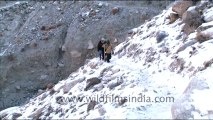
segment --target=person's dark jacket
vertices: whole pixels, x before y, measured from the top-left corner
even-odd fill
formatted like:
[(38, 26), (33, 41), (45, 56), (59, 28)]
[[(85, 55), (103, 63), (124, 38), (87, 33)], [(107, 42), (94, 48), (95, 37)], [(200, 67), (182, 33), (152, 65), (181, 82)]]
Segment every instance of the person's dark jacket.
[(101, 51), (99, 50), (104, 51), (103, 44), (100, 40), (97, 47), (98, 52), (99, 51)]

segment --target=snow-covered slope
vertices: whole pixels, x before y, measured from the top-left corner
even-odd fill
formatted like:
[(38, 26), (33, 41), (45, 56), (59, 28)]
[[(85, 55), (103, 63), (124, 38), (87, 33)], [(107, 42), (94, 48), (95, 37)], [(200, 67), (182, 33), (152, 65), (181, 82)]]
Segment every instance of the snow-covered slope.
[[(1, 118), (9, 119), (14, 118), (22, 119), (35, 118), (47, 119), (54, 118), (67, 119), (65, 118), (76, 119), (114, 119), (118, 118), (123, 119), (129, 118), (156, 119), (162, 118), (166, 119), (177, 118), (181, 118), (181, 110), (185, 112), (188, 116), (183, 118), (195, 118), (203, 119), (211, 117), (213, 106), (211, 93), (213, 92), (213, 83), (211, 73), (213, 69), (211, 65), (213, 61), (213, 54), (211, 54), (213, 47), (213, 38), (201, 43), (197, 41), (197, 31), (193, 32), (187, 36), (182, 31), (183, 24), (180, 18), (170, 25), (168, 17), (173, 12), (171, 7), (139, 27), (134, 29), (135, 35), (130, 37), (129, 39), (115, 48), (115, 54), (113, 55), (110, 63), (103, 62), (96, 58), (87, 61), (86, 64), (73, 73), (66, 79), (61, 81), (52, 88), (50, 87), (45, 91), (36, 97), (30, 100), (27, 104), (6, 109), (0, 112)], [(210, 21), (200, 25), (211, 29), (213, 23)], [(210, 11), (211, 7), (208, 7), (204, 16), (209, 16), (213, 15)], [(159, 34), (164, 36), (164, 40), (160, 41)]]

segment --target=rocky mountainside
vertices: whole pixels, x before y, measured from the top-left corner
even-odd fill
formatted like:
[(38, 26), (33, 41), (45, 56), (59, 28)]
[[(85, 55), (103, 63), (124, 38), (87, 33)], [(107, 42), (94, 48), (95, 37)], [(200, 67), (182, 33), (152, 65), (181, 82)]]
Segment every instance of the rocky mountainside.
[(213, 3), (208, 1), (199, 1), (195, 2), (189, 1), (178, 1), (173, 6), (142, 25), (132, 30), (135, 34), (120, 44), (115, 49), (115, 54), (113, 55), (110, 63), (103, 62), (96, 58), (87, 61), (84, 65), (74, 72), (66, 79), (62, 80), (53, 86), (48, 86), (46, 90), (42, 91), (35, 97), (31, 99), (27, 104), (6, 109), (0, 112), (1, 119), (26, 119), (30, 118), (35, 119), (47, 119), (56, 118), (64, 119), (68, 118), (73, 119), (113, 119), (117, 118), (124, 119), (128, 118), (149, 119), (202, 119), (213, 119), (213, 112), (212, 95), (213, 89), (212, 72), (213, 54), (211, 54), (213, 46)]
[(96, 45), (99, 40), (103, 37), (109, 39), (116, 45), (126, 40), (127, 36), (133, 33), (129, 30), (143, 23), (147, 20), (158, 14), (169, 5), (170, 1), (153, 1), (122, 1), (118, 2), (114, 1), (41, 1), (37, 2), (33, 1), (0, 1), (0, 92), (0, 110), (5, 108), (23, 103), (30, 98), (41, 89), (45, 89), (47, 85), (56, 83), (60, 80), (67, 78), (70, 73), (76, 70), (83, 65), (86, 59), (89, 59), (97, 56)]

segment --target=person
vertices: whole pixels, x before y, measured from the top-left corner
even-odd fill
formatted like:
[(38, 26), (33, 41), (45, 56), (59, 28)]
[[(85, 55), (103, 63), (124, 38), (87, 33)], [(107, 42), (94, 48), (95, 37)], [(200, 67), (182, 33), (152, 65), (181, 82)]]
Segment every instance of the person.
[(111, 53), (113, 52), (112, 47), (112, 46), (109, 40), (108, 41), (107, 39), (106, 44), (103, 45), (104, 49), (105, 57), (106, 62), (108, 62), (109, 64), (111, 57)]
[(104, 60), (104, 49), (103, 44), (104, 46), (104, 41), (102, 40), (100, 40), (97, 47), (98, 52), (100, 60)]

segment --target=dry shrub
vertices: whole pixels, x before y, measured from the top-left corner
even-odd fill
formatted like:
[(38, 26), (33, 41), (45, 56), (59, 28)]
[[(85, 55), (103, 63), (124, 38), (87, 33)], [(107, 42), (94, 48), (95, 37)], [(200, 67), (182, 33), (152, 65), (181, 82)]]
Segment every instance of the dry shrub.
[(15, 56), (13, 54), (9, 54), (7, 57), (8, 60), (10, 61), (14, 61), (15, 60)]
[(207, 41), (207, 40), (211, 39), (210, 34), (206, 34), (203, 32), (198, 31), (196, 35), (195, 39), (200, 43)]
[(48, 31), (52, 29), (54, 29), (61, 26), (63, 24), (59, 23), (57, 24), (45, 26), (42, 26), (41, 29), (43, 31)]
[(187, 35), (188, 35), (195, 31), (196, 30), (196, 26), (191, 25), (191, 26), (187, 24), (186, 24), (183, 26), (181, 31), (183, 32)]
[(53, 88), (54, 87), (54, 83), (49, 83), (44, 87), (49, 90)]
[(210, 66), (211, 66), (212, 62), (213, 64), (213, 59), (210, 60), (203, 63), (205, 69)]
[(184, 68), (185, 61), (181, 58), (178, 58), (174, 60), (169, 66), (169, 70), (172, 72), (173, 72), (177, 71), (178, 73), (182, 72), (182, 71)]
[(19, 44), (23, 43), (21, 39), (19, 38), (17, 38), (15, 39), (17, 44)]
[(32, 44), (31, 42), (31, 47), (34, 48), (35, 48), (39, 45), (35, 42), (33, 42)]

